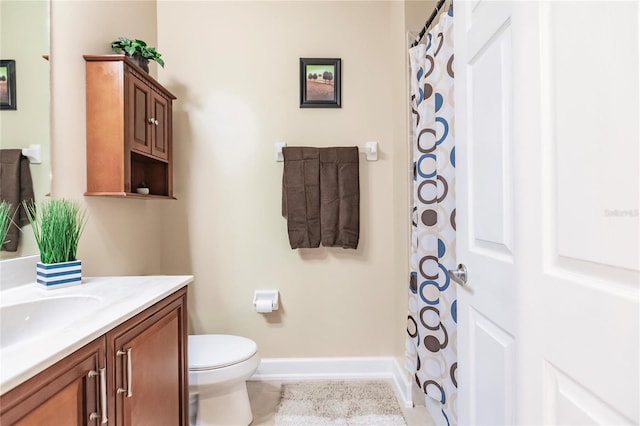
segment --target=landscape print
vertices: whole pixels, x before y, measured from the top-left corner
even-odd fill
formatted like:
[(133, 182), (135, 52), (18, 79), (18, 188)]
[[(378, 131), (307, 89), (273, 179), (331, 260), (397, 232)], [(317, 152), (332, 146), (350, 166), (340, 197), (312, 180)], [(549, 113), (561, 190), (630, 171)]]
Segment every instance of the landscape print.
[(9, 109), (16, 110), (16, 97), (15, 74), (15, 60), (0, 60), (0, 109)]
[(334, 88), (336, 71), (335, 73), (335, 65), (307, 65), (305, 70), (306, 78), (306, 92), (308, 101), (335, 101), (335, 92)]
[(0, 66), (0, 104), (9, 104), (10, 101), (8, 87), (8, 68), (5, 66)]
[(300, 108), (341, 108), (341, 58), (300, 58)]

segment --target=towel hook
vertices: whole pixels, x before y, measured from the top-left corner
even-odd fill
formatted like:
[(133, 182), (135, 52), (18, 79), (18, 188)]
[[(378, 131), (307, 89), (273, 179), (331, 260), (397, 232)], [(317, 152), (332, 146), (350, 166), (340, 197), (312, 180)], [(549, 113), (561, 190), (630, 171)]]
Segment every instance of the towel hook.
[(38, 164), (42, 163), (41, 156), (41, 145), (37, 144), (32, 144), (27, 148), (22, 148), (22, 154), (29, 159), (30, 163), (34, 164)]
[(367, 161), (377, 161), (378, 159), (378, 143), (376, 142), (367, 142), (365, 146), (365, 152)]

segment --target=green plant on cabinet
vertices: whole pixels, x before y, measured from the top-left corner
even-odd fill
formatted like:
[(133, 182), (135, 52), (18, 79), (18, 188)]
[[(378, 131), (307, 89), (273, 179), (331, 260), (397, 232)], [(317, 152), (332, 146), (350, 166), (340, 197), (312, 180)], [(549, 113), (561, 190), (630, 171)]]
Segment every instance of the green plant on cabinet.
[(111, 43), (112, 50), (117, 53), (123, 52), (130, 57), (139, 56), (148, 60), (156, 61), (160, 66), (164, 67), (164, 61), (161, 57), (162, 55), (157, 51), (155, 47), (149, 47), (146, 42), (138, 39), (129, 39), (124, 37), (120, 37)]

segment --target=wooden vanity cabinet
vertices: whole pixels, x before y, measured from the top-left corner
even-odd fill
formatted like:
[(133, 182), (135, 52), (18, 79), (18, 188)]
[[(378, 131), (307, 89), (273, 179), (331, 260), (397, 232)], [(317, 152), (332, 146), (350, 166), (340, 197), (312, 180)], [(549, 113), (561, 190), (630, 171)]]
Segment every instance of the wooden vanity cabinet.
[[(86, 69), (86, 136), (87, 158), (87, 195), (173, 198), (172, 141), (172, 103), (176, 97), (124, 55), (85, 55)], [(149, 186), (150, 195), (136, 194), (136, 189), (143, 181)]]
[(105, 338), (101, 337), (92, 342), (0, 397), (1, 414), (0, 424), (5, 425), (35, 426), (52, 425), (98, 425), (101, 418), (100, 403), (100, 370), (105, 366)]
[[(117, 425), (138, 426), (142, 425), (165, 426), (188, 425), (187, 304), (187, 288), (184, 287), (93, 341), (0, 397), (0, 424), (4, 426), (34, 426)], [(101, 379), (105, 380), (105, 392), (101, 393)], [(107, 409), (102, 409), (103, 394)], [(102, 422), (105, 413), (106, 423)]]

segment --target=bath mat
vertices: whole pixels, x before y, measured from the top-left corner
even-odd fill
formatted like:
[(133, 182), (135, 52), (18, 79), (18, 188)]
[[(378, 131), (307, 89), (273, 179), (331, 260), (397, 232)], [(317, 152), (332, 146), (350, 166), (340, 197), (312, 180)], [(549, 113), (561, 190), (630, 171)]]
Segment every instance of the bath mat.
[(275, 426), (356, 426), (407, 426), (401, 410), (390, 384), (382, 381), (313, 381), (297, 383), (282, 384), (281, 400), (276, 410), (275, 419)]

